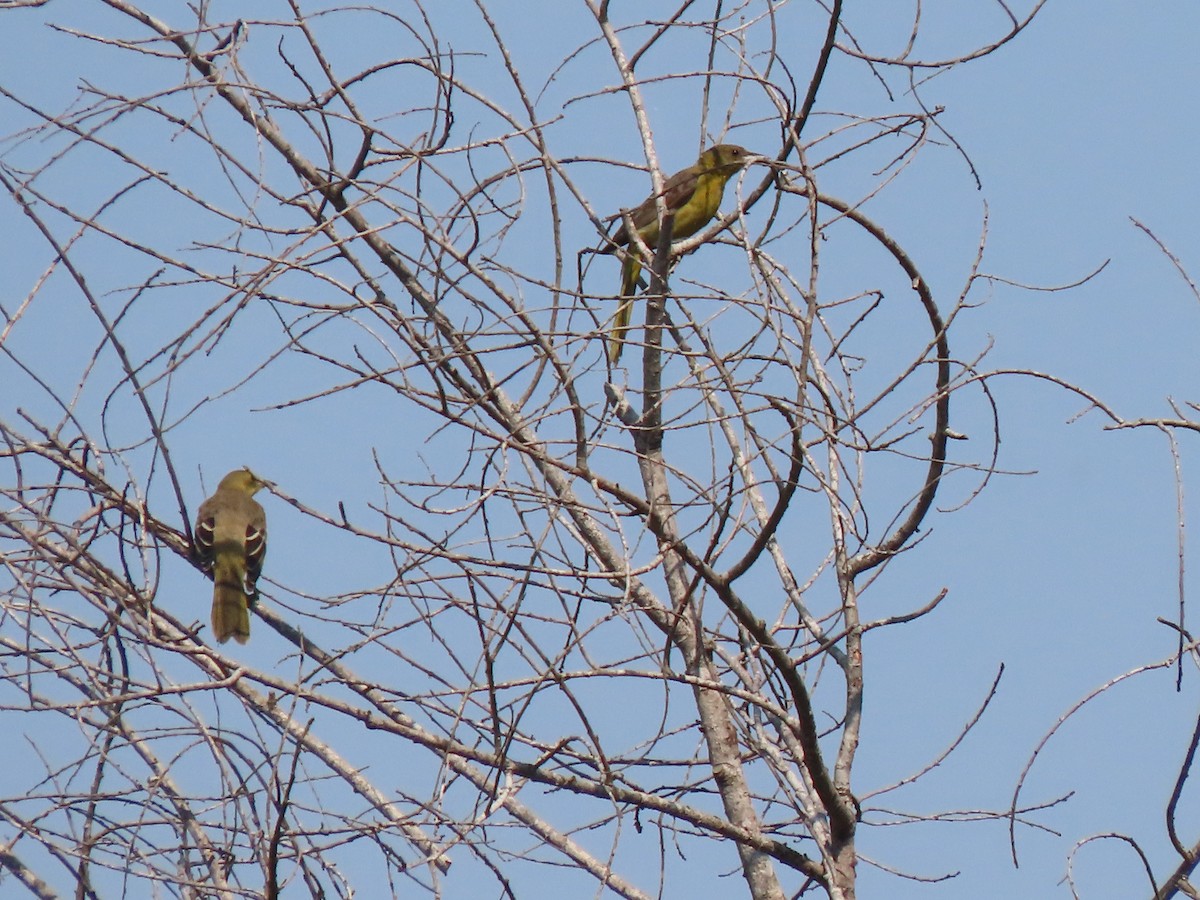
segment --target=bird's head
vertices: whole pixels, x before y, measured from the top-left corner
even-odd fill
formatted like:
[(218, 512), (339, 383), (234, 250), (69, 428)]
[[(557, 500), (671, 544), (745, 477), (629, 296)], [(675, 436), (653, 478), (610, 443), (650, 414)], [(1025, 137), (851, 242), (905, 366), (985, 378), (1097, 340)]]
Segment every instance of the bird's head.
[(698, 162), (698, 167), (704, 171), (714, 171), (719, 172), (727, 177), (731, 176), (744, 167), (765, 158), (759, 154), (755, 154), (738, 145), (730, 144), (717, 144), (703, 152)]
[(234, 490), (251, 496), (263, 487), (267, 486), (268, 482), (256, 475), (247, 468), (241, 468), (228, 473), (220, 482), (219, 489)]

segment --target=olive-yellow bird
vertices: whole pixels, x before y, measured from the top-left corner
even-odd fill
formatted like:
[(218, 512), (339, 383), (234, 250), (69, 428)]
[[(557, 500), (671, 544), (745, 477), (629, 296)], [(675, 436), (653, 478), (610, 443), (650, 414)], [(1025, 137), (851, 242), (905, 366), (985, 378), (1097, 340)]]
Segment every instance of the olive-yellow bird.
[(201, 504), (198, 511), (195, 538), (197, 556), (212, 570), (214, 585), (211, 619), (214, 636), (222, 644), (232, 637), (240, 644), (247, 643), (250, 633), (249, 605), (257, 598), (256, 582), (261, 572), (267, 545), (266, 518), (262, 507), (252, 496), (267, 484), (246, 468), (229, 472), (220, 482), (215, 493)]
[[(662, 195), (667, 212), (674, 215), (671, 236), (673, 240), (686, 238), (698, 232), (715, 217), (728, 180), (746, 166), (763, 158), (738, 145), (718, 143), (704, 151), (695, 164), (674, 174), (665, 181)], [(623, 344), (621, 335), (629, 329), (633, 302), (643, 261), (636, 249), (623, 251), (621, 291), (622, 300), (610, 333), (608, 348), (609, 361), (614, 364), (619, 360)], [(643, 242), (653, 251), (659, 239), (660, 231), (657, 196), (653, 194), (628, 215)], [(632, 243), (624, 220), (604, 252), (615, 253), (618, 248)]]

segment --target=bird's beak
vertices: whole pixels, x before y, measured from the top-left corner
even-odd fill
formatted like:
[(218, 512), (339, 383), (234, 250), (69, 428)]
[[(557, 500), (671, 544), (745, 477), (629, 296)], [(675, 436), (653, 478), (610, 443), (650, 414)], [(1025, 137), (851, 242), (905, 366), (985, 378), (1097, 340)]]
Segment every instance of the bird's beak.
[(257, 473), (251, 471), (251, 475), (260, 486), (269, 490), (273, 490), (276, 486), (275, 482), (269, 480)]
[(775, 160), (771, 157), (760, 154), (749, 154), (746, 158), (742, 166), (743, 171), (747, 170), (752, 166), (756, 164), (762, 164), (774, 169)]
[(803, 173), (804, 169), (799, 165), (781, 161), (771, 158), (763, 157), (760, 161), (774, 170), (779, 171)]
[(774, 159), (770, 157), (760, 154), (749, 154), (742, 166), (741, 171), (744, 173), (748, 171), (752, 165), (759, 164), (763, 164), (774, 169)]

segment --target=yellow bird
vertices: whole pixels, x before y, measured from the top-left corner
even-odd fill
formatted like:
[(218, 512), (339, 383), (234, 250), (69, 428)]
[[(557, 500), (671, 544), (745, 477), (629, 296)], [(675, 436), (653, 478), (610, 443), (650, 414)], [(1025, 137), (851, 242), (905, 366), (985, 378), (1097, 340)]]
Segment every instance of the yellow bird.
[[(673, 175), (664, 182), (663, 197), (667, 212), (674, 214), (671, 239), (684, 239), (697, 233), (715, 217), (728, 180), (746, 166), (763, 158), (738, 145), (718, 144), (704, 151), (695, 164)], [(621, 335), (629, 329), (633, 302), (643, 261), (636, 249), (623, 251), (621, 291), (622, 300), (610, 333), (608, 352), (610, 362), (614, 364), (619, 360), (623, 345)], [(660, 236), (657, 197), (652, 195), (629, 214), (636, 232), (650, 249), (654, 250)], [(630, 236), (624, 221), (605, 252), (616, 253), (618, 247), (630, 244)]]
[(215, 493), (199, 506), (195, 534), (196, 552), (201, 561), (212, 570), (214, 585), (211, 619), (214, 636), (220, 644), (232, 637), (240, 644), (247, 643), (250, 633), (249, 605), (257, 598), (256, 582), (261, 572), (266, 550), (266, 522), (264, 510), (252, 496), (267, 483), (246, 468), (229, 472), (220, 482)]

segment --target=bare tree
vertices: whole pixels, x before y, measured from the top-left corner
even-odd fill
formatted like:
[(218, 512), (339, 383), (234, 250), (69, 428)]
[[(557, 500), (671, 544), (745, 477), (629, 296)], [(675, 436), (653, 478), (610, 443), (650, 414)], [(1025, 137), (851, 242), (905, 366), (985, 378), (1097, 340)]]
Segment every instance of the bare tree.
[[(485, 1), (315, 10), (275, 3), (252, 19), (222, 19), (205, 3), (169, 22), (126, 0), (110, 0), (28, 29), (70, 52), (79, 91), (70, 102), (0, 86), (10, 130), (0, 181), (42, 249), (43, 274), (5, 304), (0, 349), (18, 403), (3, 412), (4, 710), (24, 712), (27, 742), (19, 792), (5, 792), (5, 869), (39, 897), (72, 880), (80, 897), (156, 891), (173, 896), (379, 895), (417, 889), (497, 894), (674, 896), (687, 878), (739, 871), (749, 897), (855, 896), (860, 826), (894, 786), (863, 797), (853, 781), (864, 713), (864, 635), (925, 616), (945, 591), (879, 617), (859, 603), (892, 561), (919, 548), (936, 502), (951, 515), (989, 482), (997, 440), (953, 441), (956, 397), (993, 414), (978, 360), (953, 355), (954, 323), (983, 279), (968, 259), (957, 295), (942, 297), (867, 205), (935, 141), (952, 146), (919, 88), (929, 76), (986, 56), (1018, 36), (1043, 5), (1035, 2), (987, 42), (946, 59), (916, 59), (919, 17), (902, 54), (871, 56), (842, 19), (841, 3), (689, 2), (653, 13), (594, 0), (546, 7), (555, 28)], [(603, 347), (618, 278), (609, 258), (593, 257), (618, 214), (711, 141), (730, 138), (774, 159), (728, 189), (721, 219), (692, 239), (658, 245), (621, 370), (608, 367)], [(201, 568), (190, 547), (194, 509), (226, 468), (249, 461), (278, 487), (264, 500), (274, 535), (248, 649), (236, 655), (209, 643)], [(905, 94), (904, 111), (828, 110), (818, 101), (836, 69)], [(622, 170), (614, 160), (639, 139), (649, 176)], [(824, 186), (848, 169), (860, 185), (848, 200)], [(987, 816), (1034, 822), (1017, 804)]]

